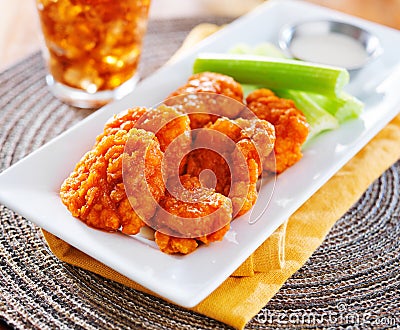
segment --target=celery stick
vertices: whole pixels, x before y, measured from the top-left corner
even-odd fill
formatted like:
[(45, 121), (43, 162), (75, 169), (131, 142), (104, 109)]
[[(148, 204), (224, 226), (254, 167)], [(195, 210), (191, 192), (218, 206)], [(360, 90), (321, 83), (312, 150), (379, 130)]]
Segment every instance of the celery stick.
[(255, 55), (271, 57), (278, 58), (287, 58), (276, 46), (271, 43), (265, 42), (264, 43), (260, 43), (253, 47), (250, 47), (249, 45), (242, 43), (238, 44), (231, 49), (230, 48), (229, 53), (234, 54), (240, 54)]
[[(342, 91), (338, 97), (329, 97), (319, 94), (302, 92), (294, 90), (286, 90), (281, 90), (275, 91), (278, 96), (293, 100), (298, 108), (304, 113), (310, 126), (310, 132), (308, 137), (308, 141), (323, 131), (337, 128), (339, 124), (347, 120), (358, 117), (363, 108), (363, 103), (356, 98)], [(270, 43), (261, 43), (253, 47), (245, 44), (239, 44), (229, 51), (233, 54), (240, 54), (257, 55), (280, 58), (286, 58), (284, 54), (276, 47)], [(245, 95), (249, 94), (252, 90), (257, 89), (257, 86), (247, 85), (242, 85)]]
[(287, 59), (288, 57), (283, 54), (279, 49), (272, 44), (270, 43), (260, 43), (253, 48), (253, 51), (254, 55), (258, 55), (263, 56), (278, 58), (283, 58)]
[(250, 46), (244, 43), (241, 43), (237, 44), (232, 48), (229, 51), (229, 53), (234, 54), (245, 54), (243, 55), (249, 54), (253, 54), (254, 56), (253, 50)]
[(297, 108), (301, 110), (304, 114), (310, 126), (310, 132), (309, 130), (308, 140), (312, 139), (315, 136), (324, 131), (338, 128), (339, 124), (338, 120), (332, 115), (326, 111), (306, 93), (292, 90), (275, 90), (274, 92), (280, 97), (293, 100)]
[(244, 84), (257, 85), (273, 89), (292, 89), (322, 94), (329, 96), (337, 96), (349, 80), (349, 75), (346, 69), (294, 60), (273, 58), (258, 56), (230, 54), (200, 54), (196, 59), (192, 70), (196, 73), (207, 71), (216, 72), (228, 75), (232, 77), (239, 82)]
[(339, 123), (342, 123), (347, 120), (358, 118), (364, 108), (364, 104), (359, 100), (355, 97), (343, 91), (337, 98), (329, 98), (322, 95), (314, 94), (309, 95), (312, 100), (317, 103), (327, 111), (338, 119)]

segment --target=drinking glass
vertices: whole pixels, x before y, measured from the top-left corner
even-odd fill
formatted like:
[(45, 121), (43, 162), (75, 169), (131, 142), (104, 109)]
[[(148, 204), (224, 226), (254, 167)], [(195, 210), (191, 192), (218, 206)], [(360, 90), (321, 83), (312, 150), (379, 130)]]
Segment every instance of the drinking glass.
[(64, 103), (83, 108), (97, 108), (115, 99), (119, 99), (132, 91), (138, 79), (137, 71), (142, 47), (142, 41), (146, 31), (150, 0), (36, 0), (44, 43), (43, 52), (48, 71), (46, 78), (47, 83), (52, 93)]

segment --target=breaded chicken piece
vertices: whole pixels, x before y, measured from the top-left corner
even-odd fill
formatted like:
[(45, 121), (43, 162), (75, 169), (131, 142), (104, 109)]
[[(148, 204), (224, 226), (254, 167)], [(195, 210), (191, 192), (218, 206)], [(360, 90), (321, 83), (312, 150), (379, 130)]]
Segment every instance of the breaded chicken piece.
[(115, 134), (121, 129), (127, 131), (134, 128), (139, 119), (149, 110), (143, 107), (134, 107), (136, 108), (131, 108), (121, 112), (115, 115), (107, 121), (104, 127), (103, 133), (97, 136), (96, 141), (100, 142), (104, 136)]
[(186, 254), (195, 250), (198, 245), (198, 242), (209, 243), (217, 240), (221, 240), (230, 227), (230, 223), (232, 219), (232, 204), (230, 199), (208, 188), (202, 187), (198, 179), (189, 175), (184, 175), (179, 178), (173, 179), (173, 182), (169, 181), (168, 186), (169, 191), (160, 199), (160, 207), (157, 212), (152, 227), (158, 229), (155, 235), (155, 240), (162, 252), (169, 253), (177, 253)]
[(267, 121), (273, 124), (275, 128), (276, 138), (274, 149), (274, 153), (267, 159), (264, 166), (264, 170), (271, 172), (281, 173), (294, 164), (302, 158), (301, 148), (308, 137), (309, 127), (305, 117), (301, 111), (297, 109), (293, 101), (280, 98), (271, 91), (267, 89), (260, 89), (250, 93), (246, 99), (248, 108), (259, 118)]
[(167, 106), (163, 104), (156, 108), (152, 108), (147, 110), (144, 115), (140, 118), (136, 124), (136, 128), (140, 128), (155, 134), (160, 144), (161, 151), (165, 152), (168, 147), (179, 137), (183, 138), (180, 142), (185, 142), (185, 145), (180, 145), (186, 152), (191, 143), (190, 124), (189, 116), (179, 111), (175, 108)]
[(140, 128), (155, 134), (160, 144), (160, 150), (164, 153), (163, 166), (163, 170), (166, 176), (165, 182), (169, 176), (177, 176), (183, 173), (186, 162), (184, 158), (190, 151), (192, 142), (190, 125), (190, 121), (188, 115), (183, 113), (172, 107), (162, 104), (156, 108), (148, 109), (144, 114), (137, 122), (135, 127)]
[(118, 114), (111, 118), (105, 125), (103, 134), (99, 135), (96, 140), (99, 141), (105, 136), (116, 133), (121, 129), (128, 131), (133, 128), (142, 129), (154, 133), (159, 141), (161, 149), (164, 152), (173, 140), (174, 141), (179, 135), (184, 135), (186, 141), (190, 141), (190, 122), (188, 116), (174, 108), (163, 105), (156, 108), (151, 108), (137, 107), (129, 109)]
[(234, 217), (239, 216), (247, 212), (255, 204), (257, 197), (257, 193), (256, 186), (258, 178), (262, 172), (262, 166), (264, 161), (272, 151), (275, 139), (274, 127), (268, 122), (256, 118), (252, 119), (242, 119), (232, 120), (223, 117), (218, 119), (215, 123), (207, 125), (206, 129), (199, 132), (194, 143), (196, 149), (189, 154), (186, 172), (192, 176), (199, 177), (204, 170), (209, 170), (213, 172), (216, 177), (216, 182), (215, 191), (231, 198), (233, 205), (233, 213)]
[(190, 151), (192, 142), (190, 125), (190, 121), (188, 115), (183, 113), (172, 107), (161, 105), (154, 109), (149, 109), (143, 117), (138, 121), (137, 126), (147, 131), (154, 132), (160, 143), (160, 147), (164, 154), (163, 167), (166, 174), (165, 182), (169, 176), (176, 176), (183, 173), (185, 162), (184, 158)]
[(156, 231), (154, 235), (155, 241), (161, 251), (168, 254), (188, 254), (194, 251), (198, 247), (198, 243), (195, 239), (189, 238), (185, 238), (175, 237), (168, 235), (161, 233), (163, 232)]
[[(229, 164), (229, 156), (228, 160), (219, 153), (209, 149), (203, 148), (192, 150), (187, 158), (186, 173), (198, 178), (206, 188), (215, 189), (216, 192), (228, 197), (231, 185), (231, 174)], [(210, 170), (213, 174), (214, 178), (201, 177), (205, 170)]]
[(154, 133), (135, 128), (130, 131), (130, 135), (125, 147), (125, 152), (123, 162), (123, 181), (125, 189), (129, 202), (133, 209), (144, 222), (148, 223), (155, 213), (157, 207), (160, 200), (165, 195), (165, 184), (162, 167), (161, 167), (164, 157), (157, 139)]
[[(107, 231), (115, 231), (120, 229), (127, 234), (136, 234), (144, 224), (139, 214), (145, 214), (150, 217), (155, 213), (155, 205), (149, 204), (147, 199), (143, 198), (136, 203), (136, 213), (132, 208), (125, 191), (122, 172), (124, 162), (126, 162), (129, 175), (130, 164), (137, 161), (134, 156), (124, 152), (127, 141), (137, 142), (142, 145), (147, 143), (150, 151), (145, 155), (146, 163), (145, 180), (149, 185), (150, 194), (155, 201), (159, 200), (164, 193), (164, 186), (161, 171), (159, 171), (162, 159), (162, 154), (158, 142), (153, 133), (133, 129), (129, 131), (120, 129), (114, 134), (103, 136), (92, 149), (84, 155), (68, 178), (63, 183), (60, 190), (60, 194), (62, 201), (73, 215), (83, 221), (90, 226)], [(129, 182), (132, 189), (139, 188), (139, 182)]]
[(198, 238), (198, 240), (189, 238), (183, 238), (170, 236), (157, 231), (154, 236), (157, 244), (162, 252), (170, 254), (188, 254), (194, 251), (199, 245), (199, 243), (207, 244), (218, 241), (221, 241), (230, 228), (229, 224), (219, 230), (209, 235)]
[(219, 118), (215, 123), (209, 126), (209, 128), (223, 133), (235, 142), (237, 142), (243, 139), (250, 139), (254, 144), (257, 150), (258, 156), (261, 161), (260, 167), (262, 173), (262, 165), (270, 155), (274, 147), (275, 141), (276, 139), (274, 126), (266, 120), (255, 118), (248, 119), (238, 118), (234, 120), (230, 120), (226, 118)]
[[(230, 118), (236, 118), (243, 109), (243, 91), (241, 85), (232, 78), (228, 76), (216, 73), (208, 72), (205, 72), (192, 75), (184, 86), (182, 86), (172, 93), (169, 96), (165, 102), (168, 105), (185, 105), (179, 108), (184, 112), (189, 114), (192, 129), (200, 128), (211, 122), (212, 124), (219, 117), (224, 116)], [(213, 97), (212, 94), (223, 95), (236, 101), (228, 100), (224, 101), (222, 97)], [(192, 95), (200, 92), (197, 101)], [(193, 94), (186, 96), (186, 94)]]
[(233, 78), (222, 74), (210, 72), (203, 72), (192, 75), (188, 80), (186, 84), (170, 94), (170, 97), (179, 95), (184, 94), (191, 94), (201, 92), (206, 92), (220, 94), (230, 97), (240, 102), (244, 101), (243, 100), (243, 91), (241, 85), (234, 80)]
[(261, 161), (254, 142), (249, 139), (243, 139), (237, 142), (237, 147), (234, 151), (232, 158), (233, 170), (233, 179), (229, 196), (232, 200), (232, 204), (235, 217), (238, 217), (248, 212), (256, 202), (258, 196), (257, 185), (258, 178), (262, 172)]
[(191, 143), (191, 138), (190, 121), (188, 115), (180, 112), (177, 109), (163, 105), (156, 108), (150, 108), (138, 107), (126, 110), (116, 115), (106, 123), (103, 134), (98, 136), (97, 141), (101, 140), (102, 137), (118, 132), (121, 129), (128, 130), (132, 128), (143, 129), (147, 131), (155, 133), (160, 145), (161, 152), (164, 152), (164, 162), (165, 172), (167, 176), (172, 175), (177, 175), (179, 167), (182, 174), (185, 163), (182, 158), (190, 151)]

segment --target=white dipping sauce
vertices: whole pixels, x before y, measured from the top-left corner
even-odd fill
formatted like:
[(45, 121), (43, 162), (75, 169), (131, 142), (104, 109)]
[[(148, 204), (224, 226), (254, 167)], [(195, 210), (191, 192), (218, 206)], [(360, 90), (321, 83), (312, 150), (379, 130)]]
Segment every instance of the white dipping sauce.
[(300, 59), (307, 61), (344, 67), (345, 68), (353, 68), (361, 66), (367, 59), (368, 55), (362, 44), (356, 40), (348, 36), (339, 33), (332, 32), (322, 35), (303, 35), (297, 36), (291, 41), (290, 49), (293, 56)]

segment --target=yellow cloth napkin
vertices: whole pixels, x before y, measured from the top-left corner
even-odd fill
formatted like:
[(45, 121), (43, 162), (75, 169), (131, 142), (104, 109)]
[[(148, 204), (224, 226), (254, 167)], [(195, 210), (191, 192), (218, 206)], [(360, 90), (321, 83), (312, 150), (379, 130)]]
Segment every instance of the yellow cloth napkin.
[[(360, 197), (372, 182), (376, 179), (389, 167), (400, 158), (400, 114), (390, 123), (300, 208), (289, 218), (288, 222), (282, 225), (233, 275), (226, 280), (209, 296), (196, 306), (192, 310), (223, 322), (239, 329), (243, 328), (250, 319), (260, 311), (281, 287), (288, 278), (302, 266), (322, 242), (334, 224)], [(149, 291), (49, 233), (44, 232), (45, 237), (52, 251), (57, 257), (66, 262), (86, 269), (139, 290), (150, 293)]]

